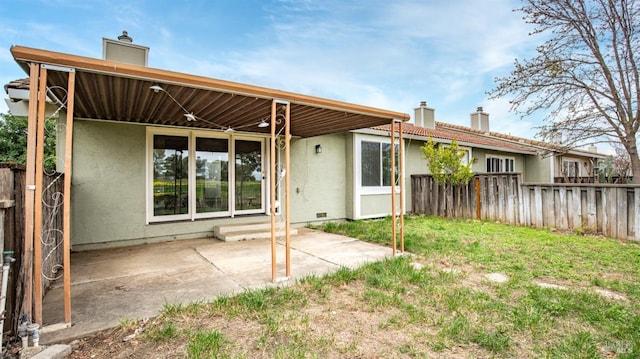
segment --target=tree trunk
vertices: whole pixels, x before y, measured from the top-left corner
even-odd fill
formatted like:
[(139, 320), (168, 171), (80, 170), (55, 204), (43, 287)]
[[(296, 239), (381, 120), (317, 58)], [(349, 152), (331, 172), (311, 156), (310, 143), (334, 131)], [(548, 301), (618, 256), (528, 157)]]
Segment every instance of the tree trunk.
[(633, 140), (627, 141), (624, 144), (628, 152), (630, 159), (633, 181), (634, 184), (640, 184), (640, 158), (638, 154), (638, 149), (636, 144), (635, 137)]
[(446, 193), (447, 203), (447, 217), (450, 218), (454, 218), (454, 210), (453, 195), (454, 187), (452, 184), (448, 184), (447, 187)]
[(633, 179), (633, 183), (636, 184), (640, 184), (640, 159), (638, 156), (638, 154), (636, 150), (635, 154), (630, 154), (631, 160), (631, 166)]

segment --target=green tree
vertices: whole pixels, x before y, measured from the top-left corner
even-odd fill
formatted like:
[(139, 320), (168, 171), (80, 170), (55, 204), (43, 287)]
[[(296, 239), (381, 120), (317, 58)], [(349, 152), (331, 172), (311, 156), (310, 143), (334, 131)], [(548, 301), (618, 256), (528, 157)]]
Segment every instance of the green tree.
[(427, 161), (427, 166), (436, 183), (448, 185), (455, 185), (467, 184), (473, 176), (471, 169), (471, 162), (464, 164), (463, 159), (466, 154), (466, 150), (461, 150), (454, 139), (450, 145), (443, 145), (439, 143), (435, 143), (430, 137), (426, 144), (421, 147), (424, 157)]
[[(449, 146), (434, 142), (430, 137), (427, 142), (420, 148), (427, 162), (427, 166), (436, 183), (444, 186), (445, 198), (443, 205), (448, 217), (453, 217), (456, 199), (460, 200), (462, 197), (463, 185), (467, 185), (473, 176), (471, 169), (472, 163), (471, 158), (467, 163), (463, 163), (463, 159), (466, 154), (465, 150), (460, 149), (456, 141), (454, 139)], [(456, 196), (453, 195), (455, 190)]]
[(609, 156), (604, 159), (598, 161), (598, 173), (599, 179), (601, 183), (613, 183), (613, 176), (615, 171), (613, 161), (613, 156)]
[[(0, 114), (0, 162), (6, 162), (10, 161), (26, 165), (27, 134), (28, 122), (27, 117), (18, 116), (14, 116), (10, 114)], [(50, 171), (55, 170), (56, 164), (55, 134), (56, 124), (56, 119), (52, 118), (45, 121), (44, 169)]]
[(569, 148), (581, 143), (606, 141), (620, 142), (628, 153), (634, 182), (640, 184), (640, 160), (638, 148), (638, 131), (640, 127), (640, 73), (637, 66), (640, 61), (640, 4), (634, 0), (525, 0), (522, 8), (518, 9), (524, 16), (524, 20), (535, 27), (533, 33), (545, 35), (545, 42), (536, 48), (536, 54), (529, 59), (515, 60), (515, 68), (508, 76), (496, 79), (497, 86), (489, 93), (493, 99), (512, 95), (512, 109), (526, 116), (540, 110), (549, 112), (539, 134), (548, 140), (562, 136), (564, 146)]

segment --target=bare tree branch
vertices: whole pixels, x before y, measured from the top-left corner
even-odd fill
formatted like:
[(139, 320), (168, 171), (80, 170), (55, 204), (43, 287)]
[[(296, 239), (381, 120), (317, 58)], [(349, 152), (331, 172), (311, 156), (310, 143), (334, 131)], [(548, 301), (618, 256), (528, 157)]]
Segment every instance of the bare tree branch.
[(548, 112), (544, 125), (539, 128), (539, 133), (547, 140), (562, 138), (563, 145), (569, 147), (579, 144), (607, 142), (614, 138), (627, 152), (635, 183), (640, 183), (640, 159), (638, 151), (638, 131), (640, 127), (640, 73), (637, 66), (640, 53), (640, 7), (635, 0), (525, 0), (525, 5), (516, 11), (523, 12), (525, 21), (535, 26), (531, 35), (543, 34), (548, 36), (545, 42), (536, 48), (536, 55), (528, 59), (516, 60), (510, 75), (496, 79), (496, 87), (489, 92), (491, 98), (511, 97), (511, 109), (525, 116), (543, 110)]

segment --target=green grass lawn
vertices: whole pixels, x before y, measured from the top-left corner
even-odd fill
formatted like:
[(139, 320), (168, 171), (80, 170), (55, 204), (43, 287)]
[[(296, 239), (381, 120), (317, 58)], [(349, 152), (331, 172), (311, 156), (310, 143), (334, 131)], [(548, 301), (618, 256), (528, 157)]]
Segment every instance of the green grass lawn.
[[(431, 217), (407, 217), (405, 224), (405, 249), (413, 254), (366, 265), (356, 270), (343, 269), (325, 277), (309, 277), (290, 287), (249, 291), (236, 296), (222, 297), (211, 303), (196, 303), (189, 305), (166, 305), (162, 314), (146, 327), (144, 339), (160, 347), (182, 346), (186, 357), (200, 358), (219, 357), (296, 357), (323, 358), (327, 357), (486, 358), (636, 358), (640, 357), (640, 243), (557, 233), (544, 230), (473, 221), (452, 221)], [(325, 224), (321, 229), (386, 245), (390, 244), (390, 219)], [(509, 281), (500, 284), (488, 281), (485, 276), (495, 271), (508, 276)]]

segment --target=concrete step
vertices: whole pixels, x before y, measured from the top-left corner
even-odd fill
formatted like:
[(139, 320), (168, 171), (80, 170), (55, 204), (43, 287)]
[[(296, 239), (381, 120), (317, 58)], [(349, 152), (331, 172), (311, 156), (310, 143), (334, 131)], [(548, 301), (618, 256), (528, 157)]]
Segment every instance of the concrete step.
[[(237, 241), (255, 239), (263, 239), (271, 237), (271, 227), (270, 223), (253, 223), (251, 224), (239, 224), (219, 226), (214, 226), (214, 234), (216, 238), (225, 241)], [(276, 237), (285, 236), (285, 231), (282, 224), (276, 224)], [(297, 235), (297, 229), (290, 227), (290, 235)]]

